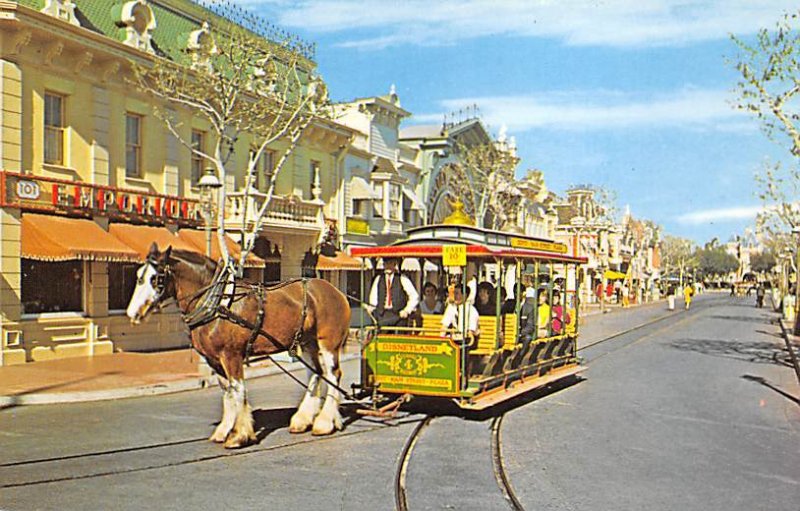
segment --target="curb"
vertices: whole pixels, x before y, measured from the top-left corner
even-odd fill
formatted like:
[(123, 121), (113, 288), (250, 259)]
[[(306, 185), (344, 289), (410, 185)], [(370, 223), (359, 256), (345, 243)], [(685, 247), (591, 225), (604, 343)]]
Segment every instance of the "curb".
[(800, 362), (798, 362), (798, 358), (793, 345), (797, 344), (795, 336), (793, 334), (793, 325), (791, 325), (785, 320), (782, 317), (779, 322), (783, 335), (787, 350), (789, 352), (792, 364), (799, 384), (800, 382)]
[[(26, 405), (38, 405), (72, 403), (88, 402), (128, 398), (154, 396), (203, 389), (215, 384), (216, 378), (212, 375), (207, 377), (199, 376), (181, 380), (113, 389), (107, 389), (92, 391), (81, 391), (57, 393), (36, 393), (4, 396), (0, 396), (0, 409)], [(270, 365), (250, 367), (245, 367), (245, 379), (253, 379), (284, 373), (278, 366)], [(289, 362), (290, 358), (277, 359), (286, 371), (293, 372), (306, 368), (301, 362)], [(345, 354), (339, 360), (343, 362), (359, 358), (359, 353)]]

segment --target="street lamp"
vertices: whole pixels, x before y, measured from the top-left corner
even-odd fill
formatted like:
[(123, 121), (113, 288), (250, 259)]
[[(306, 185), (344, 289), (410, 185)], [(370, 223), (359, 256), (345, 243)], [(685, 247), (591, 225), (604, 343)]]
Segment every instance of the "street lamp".
[(213, 167), (209, 167), (204, 170), (203, 174), (198, 182), (198, 187), (201, 193), (201, 203), (204, 220), (204, 226), (206, 237), (206, 255), (211, 258), (212, 236), (212, 227), (211, 223), (213, 218), (213, 195), (214, 191), (222, 186)]

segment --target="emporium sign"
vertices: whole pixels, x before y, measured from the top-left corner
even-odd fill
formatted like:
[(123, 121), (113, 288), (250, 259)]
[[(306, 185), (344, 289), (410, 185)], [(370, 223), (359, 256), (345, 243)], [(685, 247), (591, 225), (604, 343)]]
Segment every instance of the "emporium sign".
[(190, 224), (198, 222), (202, 218), (199, 201), (173, 196), (142, 192), (112, 187), (0, 171), (0, 207), (15, 207), (26, 210), (104, 215), (111, 217), (137, 218)]

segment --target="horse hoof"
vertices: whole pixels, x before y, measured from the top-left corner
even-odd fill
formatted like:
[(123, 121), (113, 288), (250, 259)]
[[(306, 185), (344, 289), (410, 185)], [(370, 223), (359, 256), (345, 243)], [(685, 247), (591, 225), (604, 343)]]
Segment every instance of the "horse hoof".
[(338, 424), (333, 421), (323, 423), (319, 421), (316, 421), (312, 430), (312, 435), (317, 436), (324, 436), (332, 434), (337, 430), (342, 429), (340, 421)]
[(224, 448), (229, 449), (236, 449), (246, 447), (253, 443), (253, 439), (248, 438), (244, 437), (237, 437), (231, 436), (223, 444)]

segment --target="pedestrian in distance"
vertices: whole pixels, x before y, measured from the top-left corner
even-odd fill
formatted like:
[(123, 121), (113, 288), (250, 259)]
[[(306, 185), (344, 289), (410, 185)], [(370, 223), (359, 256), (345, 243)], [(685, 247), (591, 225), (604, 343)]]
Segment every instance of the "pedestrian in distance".
[(685, 305), (685, 310), (689, 310), (694, 292), (694, 288), (691, 283), (687, 283), (683, 290)]
[(384, 273), (374, 279), (369, 297), (369, 301), (365, 306), (368, 312), (374, 316), (377, 326), (407, 326), (407, 319), (416, 308), (419, 302), (419, 295), (410, 279), (399, 272), (400, 258), (385, 258), (384, 263)]
[(763, 308), (763, 304), (765, 295), (765, 287), (760, 283), (758, 283), (756, 289), (756, 307), (759, 308)]

